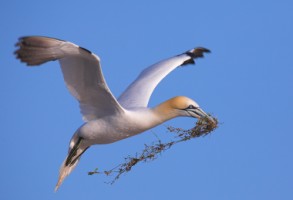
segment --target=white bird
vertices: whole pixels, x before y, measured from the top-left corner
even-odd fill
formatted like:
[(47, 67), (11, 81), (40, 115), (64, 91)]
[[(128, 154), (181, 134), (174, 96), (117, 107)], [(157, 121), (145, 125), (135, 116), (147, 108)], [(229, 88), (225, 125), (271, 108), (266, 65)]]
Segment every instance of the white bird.
[(100, 64), (100, 58), (86, 49), (67, 41), (46, 37), (30, 36), (20, 38), (16, 45), (20, 48), (15, 53), (18, 59), (30, 66), (34, 66), (42, 64), (49, 61), (59, 60), (66, 85), (71, 94), (78, 100), (83, 119), (86, 122), (78, 128), (72, 137), (69, 147), (68, 154), (61, 166), (59, 174), (59, 178), (55, 188), (55, 192), (59, 188), (65, 177), (69, 175), (76, 166), (79, 161), (81, 156), (91, 145), (112, 143), (141, 133), (175, 117), (184, 116), (200, 118), (208, 116), (199, 106), (196, 102), (187, 97), (179, 96), (170, 99), (153, 108), (147, 107), (152, 92), (160, 81), (173, 70), (179, 66), (190, 64), (194, 64), (194, 58), (203, 57), (203, 53), (211, 51), (201, 47), (192, 49), (186, 52), (159, 62), (143, 70), (135, 81), (131, 84), (127, 88), (118, 99), (114, 97), (109, 89), (103, 76)]

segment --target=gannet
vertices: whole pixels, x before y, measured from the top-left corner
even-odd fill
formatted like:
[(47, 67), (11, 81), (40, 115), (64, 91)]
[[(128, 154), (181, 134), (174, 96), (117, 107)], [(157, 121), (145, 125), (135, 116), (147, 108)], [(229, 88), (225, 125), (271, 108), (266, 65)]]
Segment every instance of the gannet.
[(55, 188), (55, 192), (59, 188), (65, 177), (67, 177), (77, 165), (83, 153), (91, 146), (97, 144), (109, 144), (141, 133), (175, 117), (184, 116), (198, 118), (209, 117), (194, 100), (184, 96), (176, 96), (164, 102), (153, 108), (147, 107), (151, 94), (160, 81), (167, 75), (177, 67), (195, 63), (195, 59), (203, 56), (204, 53), (210, 53), (208, 49), (201, 47), (195, 48), (170, 58), (161, 61), (143, 70), (137, 78), (127, 88), (118, 99), (113, 96), (103, 76), (99, 57), (88, 50), (73, 43), (66, 41), (49, 37), (35, 36), (30, 36), (26, 37), (21, 37), (16, 45), (18, 48), (15, 52), (17, 58), (29, 66), (37, 66), (50, 61), (58, 60), (60, 64), (65, 82), (68, 89), (72, 96), (78, 100), (82, 116), (85, 123), (80, 126), (75, 132), (70, 140), (68, 153), (60, 168), (59, 177)]

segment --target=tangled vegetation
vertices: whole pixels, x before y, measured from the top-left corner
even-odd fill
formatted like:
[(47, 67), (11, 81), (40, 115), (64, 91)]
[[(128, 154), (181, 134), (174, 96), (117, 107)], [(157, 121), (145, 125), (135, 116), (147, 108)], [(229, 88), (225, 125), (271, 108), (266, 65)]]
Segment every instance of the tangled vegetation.
[(203, 136), (205, 136), (210, 133), (218, 127), (218, 120), (210, 115), (209, 117), (203, 118), (197, 121), (195, 127), (189, 130), (185, 130), (181, 128), (167, 127), (168, 131), (175, 134), (174, 139), (169, 142), (164, 143), (159, 139), (155, 142), (150, 145), (145, 144), (144, 148), (141, 153), (138, 153), (134, 156), (127, 156), (123, 163), (122, 163), (110, 170), (106, 170), (101, 172), (96, 169), (94, 171), (88, 172), (89, 175), (98, 174), (104, 174), (108, 176), (111, 175), (115, 175), (115, 178), (109, 183), (111, 184), (115, 183), (115, 181), (119, 179), (121, 175), (128, 172), (137, 164), (141, 162), (146, 162), (151, 161), (155, 159), (163, 152), (169, 149), (176, 144), (182, 142), (187, 141), (193, 138), (197, 138)]

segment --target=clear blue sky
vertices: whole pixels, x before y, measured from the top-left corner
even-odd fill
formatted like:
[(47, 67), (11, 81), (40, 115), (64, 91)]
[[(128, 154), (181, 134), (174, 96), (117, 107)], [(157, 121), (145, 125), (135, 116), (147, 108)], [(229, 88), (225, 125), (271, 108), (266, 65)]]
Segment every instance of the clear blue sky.
[[(0, 138), (1, 157), (0, 174), (0, 193), (2, 199), (28, 199), (32, 200), (67, 199), (223, 199), (251, 199), (293, 199), (293, 135), (292, 130), (293, 116), (293, 70), (292, 66), (293, 28), (293, 2), (289, 0), (232, 1), (199, 1), (189, 0), (159, 1), (155, 0), (143, 1), (38, 1), (34, 0), (20, 1), (11, 0), (0, 2), (1, 32), (0, 58), (2, 72), (0, 76), (1, 131)], [(100, 56), (105, 77), (113, 93), (118, 96), (142, 69), (160, 60), (180, 53), (197, 46), (203, 46), (211, 49), (213, 53), (199, 60), (196, 65), (178, 69), (165, 79), (154, 92), (150, 104), (154, 106), (171, 97), (178, 95), (184, 95), (196, 100), (205, 111), (213, 113), (223, 123), (212, 135), (175, 146), (153, 162), (136, 166), (133, 170), (112, 186), (103, 182), (111, 180), (103, 176), (88, 176), (87, 172), (97, 168), (108, 169), (123, 161), (124, 157), (141, 150), (145, 144), (156, 140), (154, 133), (163, 139), (168, 139), (164, 125), (135, 137), (114, 144), (91, 147), (84, 155), (78, 167), (65, 181), (57, 193), (52, 192), (57, 180), (59, 167), (66, 155), (69, 141), (74, 131), (83, 123), (79, 111), (77, 103), (66, 90), (58, 63), (52, 62), (37, 68), (28, 68), (15, 59), (12, 53), (18, 37), (27, 35), (44, 35), (71, 41), (92, 51)], [(188, 129), (194, 125), (194, 119), (181, 118), (170, 121), (164, 124)]]

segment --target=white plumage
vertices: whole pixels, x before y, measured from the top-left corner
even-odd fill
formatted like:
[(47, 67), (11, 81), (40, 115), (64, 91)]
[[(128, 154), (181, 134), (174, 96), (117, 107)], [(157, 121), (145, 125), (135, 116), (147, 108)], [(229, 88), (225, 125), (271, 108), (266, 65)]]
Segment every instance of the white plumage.
[(80, 108), (83, 118), (86, 123), (76, 130), (70, 142), (68, 154), (61, 166), (59, 178), (55, 190), (57, 190), (66, 176), (70, 174), (77, 164), (81, 156), (91, 145), (112, 143), (140, 133), (175, 117), (182, 116), (197, 117), (195, 118), (207, 117), (207, 114), (199, 107), (197, 103), (187, 97), (179, 96), (170, 99), (153, 108), (147, 107), (151, 94), (160, 81), (173, 70), (179, 66), (189, 64), (193, 64), (195, 58), (202, 57), (204, 52), (211, 52), (207, 49), (203, 48), (196, 48), (181, 54), (159, 62), (143, 70), (136, 80), (127, 88), (117, 100), (113, 95), (107, 85), (102, 73), (99, 57), (89, 51), (70, 42), (47, 37), (42, 37), (32, 36), (30, 37), (22, 37), (16, 45), (20, 47), (15, 53), (20, 60), (30, 66), (34, 66), (42, 64), (48, 61), (59, 60), (66, 85), (71, 94), (79, 101)]

